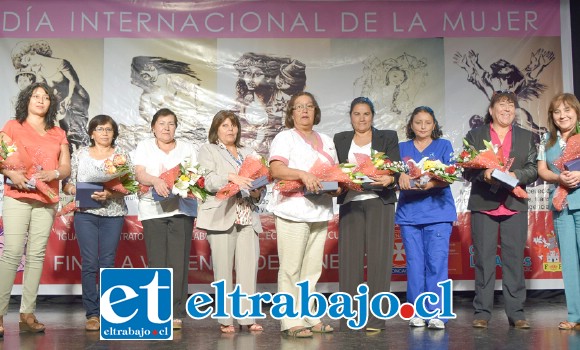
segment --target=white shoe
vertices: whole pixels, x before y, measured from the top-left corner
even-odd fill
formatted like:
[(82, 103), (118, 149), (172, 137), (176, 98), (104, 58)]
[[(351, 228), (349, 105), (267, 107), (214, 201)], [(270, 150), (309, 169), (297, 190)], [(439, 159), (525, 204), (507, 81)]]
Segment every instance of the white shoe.
[(428, 324), (428, 328), (433, 329), (445, 329), (445, 325), (444, 322), (438, 319), (431, 319)]
[(426, 325), (425, 321), (423, 319), (415, 317), (416, 318), (412, 318), (409, 322), (409, 326), (414, 327), (425, 327)]

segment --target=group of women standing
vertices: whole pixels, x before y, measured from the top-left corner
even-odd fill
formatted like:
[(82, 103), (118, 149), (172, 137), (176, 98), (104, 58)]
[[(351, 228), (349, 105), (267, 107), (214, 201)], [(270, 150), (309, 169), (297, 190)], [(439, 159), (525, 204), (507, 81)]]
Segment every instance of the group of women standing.
[[(189, 254), (195, 216), (179, 207), (179, 197), (172, 197), (170, 187), (159, 175), (188, 159), (207, 170), (205, 185), (210, 194), (198, 208), (197, 226), (206, 230), (211, 249), (215, 281), (224, 279), (227, 293), (234, 291), (232, 268), (236, 269), (236, 281), (246, 295), (255, 293), (261, 224), (254, 209), (263, 196), (264, 188), (251, 189), (252, 179), (238, 175), (242, 162), (255, 151), (240, 145), (241, 127), (236, 113), (220, 110), (213, 119), (206, 144), (197, 151), (193, 145), (175, 140), (178, 118), (170, 109), (158, 110), (151, 123), (153, 138), (139, 142), (133, 161), (114, 145), (119, 131), (116, 123), (110, 116), (98, 115), (90, 121), (88, 129), (91, 145), (74, 151), (71, 164), (65, 132), (56, 126), (56, 98), (44, 83), (34, 83), (20, 93), (16, 110), (16, 119), (8, 122), (0, 134), (3, 141), (28, 151), (36, 170), (33, 176), (58, 193), (59, 180), (70, 177), (62, 191), (75, 195), (77, 182), (98, 181), (105, 161), (121, 154), (135, 167), (136, 179), (166, 199), (154, 200), (151, 190), (139, 197), (139, 218), (142, 222), (149, 267), (173, 267), (173, 328), (180, 329), (185, 316)], [(279, 260), (278, 291), (291, 294), (300, 305), (297, 282), (309, 281), (309, 293), (314, 292), (320, 276), (329, 220), (333, 217), (333, 195), (339, 199), (339, 286), (341, 291), (355, 295), (359, 284), (364, 283), (364, 267), (366, 258), (369, 298), (390, 289), (394, 225), (399, 224), (406, 252), (408, 284), (407, 298), (412, 304), (421, 293), (431, 292), (441, 296), (437, 283), (448, 279), (449, 240), (453, 222), (458, 218), (448, 183), (432, 179), (427, 182), (412, 183), (408, 175), (396, 173), (372, 178), (375, 189), (361, 192), (339, 189), (333, 193), (306, 197), (300, 193), (290, 195), (275, 191), (269, 208), (275, 216)], [(428, 158), (450, 164), (453, 151), (450, 142), (441, 138), (442, 130), (431, 108), (422, 106), (412, 112), (406, 128), (408, 141), (399, 143), (395, 131), (377, 130), (372, 126), (375, 113), (373, 103), (363, 96), (352, 100), (349, 119), (353, 130), (336, 134), (333, 139), (312, 129), (321, 121), (321, 111), (314, 95), (301, 91), (290, 98), (285, 120), (286, 129), (276, 136), (271, 145), (269, 159), (271, 174), (277, 180), (300, 180), (310, 192), (322, 190), (321, 181), (308, 171), (317, 161), (333, 164), (347, 162), (356, 163), (356, 153), (371, 155), (373, 151), (383, 152), (393, 161)], [(549, 133), (545, 137), (538, 155), (531, 133), (513, 125), (517, 101), (513, 92), (496, 92), (491, 100), (485, 125), (468, 132), (466, 140), (477, 149), (483, 149), (486, 140), (498, 145), (506, 157), (515, 158), (509, 173), (523, 186), (536, 180), (537, 176), (570, 189), (567, 208), (560, 212), (554, 211), (554, 225), (560, 244), (569, 318), (560, 324), (560, 329), (573, 329), (580, 323), (580, 303), (575, 298), (579, 292), (580, 203), (573, 190), (580, 182), (580, 171), (559, 171), (553, 163), (561, 154), (570, 136), (576, 134), (580, 104), (572, 94), (557, 95), (551, 103), (548, 118)], [(473, 327), (487, 327), (492, 311), (498, 234), (501, 238), (505, 308), (509, 323), (516, 328), (530, 328), (523, 309), (526, 294), (522, 263), (527, 233), (527, 202), (496, 184), (491, 175), (492, 169), (465, 169), (464, 177), (473, 184), (469, 201), (475, 260), (475, 316)], [(47, 242), (55, 212), (55, 200), (29, 188), (30, 175), (24, 169), (2, 168), (2, 174), (14, 183), (5, 187), (3, 211), (5, 245), (0, 264), (0, 332), (3, 336), (3, 317), (6, 313), (14, 278), (28, 238), (20, 315), (20, 331), (41, 332), (46, 328), (33, 315)], [(82, 281), (87, 330), (99, 330), (99, 305), (96, 281), (99, 268), (112, 267), (127, 208), (122, 194), (104, 188), (91, 196), (103, 205), (98, 208), (81, 208), (75, 214), (74, 223), (82, 258)], [(319, 318), (281, 318), (281, 330), (288, 336), (302, 338), (334, 330)], [(244, 192), (224, 200), (218, 200), (214, 194), (229, 182), (238, 185)], [(444, 329), (446, 320), (411, 318), (410, 326)], [(385, 322), (371, 315), (365, 331), (378, 332), (385, 328)], [(254, 319), (241, 319), (237, 322), (251, 331), (264, 330)], [(234, 333), (233, 319), (219, 319), (221, 333)], [(400, 190), (398, 205), (395, 210), (396, 190)], [(428, 305), (428, 311), (441, 305)], [(348, 327), (341, 319), (341, 330)]]
[[(448, 183), (433, 179), (426, 182), (411, 182), (407, 174), (395, 174), (371, 179), (378, 190), (358, 192), (340, 190), (330, 194), (339, 198), (339, 290), (355, 296), (359, 284), (364, 283), (364, 263), (366, 259), (369, 299), (380, 292), (389, 290), (391, 272), (394, 224), (400, 225), (407, 261), (407, 300), (413, 304), (420, 294), (427, 292), (436, 293), (441, 301), (441, 290), (437, 283), (448, 279), (448, 263), (449, 243), (453, 223), (457, 218), (455, 205)], [(273, 177), (282, 180), (301, 180), (310, 191), (322, 188), (319, 180), (307, 171), (316, 161), (356, 163), (355, 152), (371, 155), (372, 150), (383, 152), (393, 161), (413, 159), (416, 163), (425, 157), (447, 164), (452, 162), (453, 150), (450, 142), (442, 138), (441, 128), (432, 109), (424, 106), (416, 108), (411, 114), (406, 129), (408, 141), (399, 143), (395, 132), (373, 129), (374, 106), (368, 98), (361, 97), (351, 101), (350, 120), (353, 130), (334, 135), (334, 148), (326, 136), (315, 132), (312, 127), (320, 122), (320, 110), (314, 96), (306, 92), (295, 95), (290, 101), (286, 121), (287, 130), (275, 136), (270, 153), (270, 161)], [(474, 328), (486, 328), (492, 315), (498, 236), (501, 240), (502, 275), (506, 314), (510, 325), (518, 329), (531, 328), (523, 312), (526, 293), (523, 261), (527, 235), (527, 200), (518, 197), (494, 180), (491, 169), (465, 169), (464, 178), (473, 185), (467, 206), (470, 211), (475, 264)], [(502, 152), (505, 158), (515, 158), (508, 173), (523, 187), (537, 179), (539, 165), (541, 178), (572, 189), (580, 183), (580, 171), (558, 172), (553, 165), (546, 167), (546, 156), (551, 163), (560, 156), (566, 140), (577, 132), (577, 117), (580, 106), (572, 94), (561, 94), (552, 99), (548, 121), (552, 136), (546, 136), (546, 149), (538, 157), (532, 133), (514, 125), (517, 100), (514, 92), (498, 91), (492, 96), (484, 125), (468, 132), (465, 140), (477, 150), (486, 149), (484, 141), (489, 141)], [(287, 196), (276, 192), (271, 209), (275, 216), (280, 260), (279, 291), (293, 294), (297, 299), (295, 283), (304, 280), (316, 282), (321, 273), (321, 261), (331, 204), (329, 195), (310, 198), (295, 195)], [(560, 213), (554, 211), (555, 229), (561, 244), (564, 279), (570, 318), (559, 325), (560, 329), (580, 328), (580, 305), (571, 295), (578, 296), (580, 275), (579, 257), (580, 243), (577, 213), (578, 202), (572, 194), (568, 199), (568, 208)], [(313, 332), (331, 332), (332, 328), (316, 319), (282, 320), (282, 331), (293, 337), (311, 337)], [(410, 326), (444, 329), (447, 320), (435, 318), (426, 320), (414, 316), (409, 322)], [(365, 331), (376, 332), (384, 329), (384, 321), (371, 316)], [(395, 183), (400, 191), (398, 204), (395, 211)], [(426, 305), (428, 311), (433, 311), (442, 305)], [(341, 320), (341, 329), (347, 329), (346, 320)]]

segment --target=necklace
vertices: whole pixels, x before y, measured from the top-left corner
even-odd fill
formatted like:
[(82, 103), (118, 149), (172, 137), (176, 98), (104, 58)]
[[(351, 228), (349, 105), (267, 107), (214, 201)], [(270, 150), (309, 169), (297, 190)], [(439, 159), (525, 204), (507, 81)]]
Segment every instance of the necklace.
[(226, 147), (226, 148), (225, 148), (228, 153), (234, 161), (235, 161), (239, 168), (243, 162), (243, 160), (244, 160), (242, 155), (238, 150), (238, 157), (235, 157)]

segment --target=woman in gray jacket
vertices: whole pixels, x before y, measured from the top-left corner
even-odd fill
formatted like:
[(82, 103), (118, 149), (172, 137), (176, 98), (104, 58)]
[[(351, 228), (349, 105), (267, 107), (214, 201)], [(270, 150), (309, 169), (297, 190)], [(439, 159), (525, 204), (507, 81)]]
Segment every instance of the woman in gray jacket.
[[(252, 179), (238, 175), (239, 169), (245, 158), (254, 152), (250, 148), (242, 147), (240, 143), (241, 131), (239, 119), (232, 111), (221, 110), (214, 117), (209, 132), (208, 138), (209, 144), (202, 145), (198, 154), (199, 165), (210, 172), (205, 177), (205, 186), (213, 195), (208, 196), (205, 202), (201, 203), (198, 212), (197, 227), (207, 231), (207, 239), (211, 247), (214, 276), (214, 281), (225, 280), (226, 292), (231, 293), (233, 289), (232, 269), (235, 261), (236, 283), (241, 287), (241, 292), (250, 295), (256, 292), (257, 268), (259, 253), (259, 239), (257, 234), (263, 231), (258, 214), (253, 210), (261, 195), (261, 188), (245, 192), (250, 196), (243, 196), (242, 191), (235, 196), (222, 200), (216, 198), (215, 193), (229, 182), (236, 183), (243, 191), (250, 188)], [(263, 331), (262, 326), (255, 323), (253, 318), (238, 319), (240, 328), (245, 325), (249, 331)], [(234, 333), (233, 317), (220, 320), (220, 330), (224, 333)], [(242, 311), (250, 309), (250, 302), (246, 300), (241, 302)], [(226, 304), (226, 312), (231, 315), (232, 309), (231, 304)]]

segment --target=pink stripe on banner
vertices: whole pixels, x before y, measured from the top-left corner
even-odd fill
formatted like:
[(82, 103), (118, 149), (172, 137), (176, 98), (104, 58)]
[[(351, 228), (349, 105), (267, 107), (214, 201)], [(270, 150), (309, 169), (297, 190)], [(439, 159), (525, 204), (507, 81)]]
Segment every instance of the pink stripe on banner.
[(284, 1), (261, 1), (221, 2), (198, 4), (187, 2), (151, 2), (135, 3), (111, 1), (37, 1), (3, 0), (0, 12), (0, 37), (61, 38), (71, 37), (98, 38), (126, 37), (131, 38), (155, 37), (178, 38), (395, 38), (560, 36), (559, 1), (549, 0), (535, 0), (445, 1), (389, 1), (385, 2), (369, 1), (312, 1), (306, 2)]

